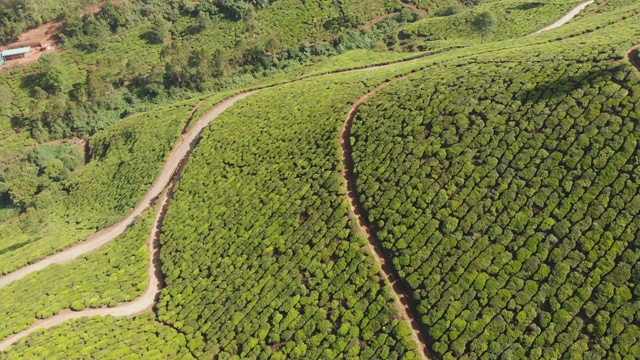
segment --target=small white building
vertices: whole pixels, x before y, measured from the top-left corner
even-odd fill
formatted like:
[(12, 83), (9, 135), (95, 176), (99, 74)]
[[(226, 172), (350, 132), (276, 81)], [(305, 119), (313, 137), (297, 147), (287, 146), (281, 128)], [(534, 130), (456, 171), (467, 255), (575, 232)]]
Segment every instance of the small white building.
[(31, 47), (22, 47), (24, 48), (20, 48), (7, 50), (0, 52), (0, 63), (7, 61), (16, 59), (23, 58), (31, 51)]

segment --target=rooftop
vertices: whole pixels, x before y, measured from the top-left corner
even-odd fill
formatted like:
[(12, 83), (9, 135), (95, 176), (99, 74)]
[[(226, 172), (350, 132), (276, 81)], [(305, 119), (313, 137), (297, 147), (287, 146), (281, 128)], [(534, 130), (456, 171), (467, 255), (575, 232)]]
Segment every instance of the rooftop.
[(0, 56), (4, 57), (14, 55), (24, 54), (29, 52), (31, 51), (31, 47), (22, 47), (24, 48), (20, 48), (7, 50), (0, 52)]

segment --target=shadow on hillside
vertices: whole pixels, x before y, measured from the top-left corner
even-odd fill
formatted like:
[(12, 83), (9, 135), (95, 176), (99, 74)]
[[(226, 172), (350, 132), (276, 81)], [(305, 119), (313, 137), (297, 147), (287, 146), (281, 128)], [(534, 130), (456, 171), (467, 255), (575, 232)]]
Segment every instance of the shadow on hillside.
[(35, 98), (36, 94), (35, 87), (41, 87), (43, 83), (44, 78), (44, 74), (39, 72), (35, 73), (31, 73), (26, 75), (21, 78), (20, 83), (20, 88), (28, 92), (31, 96)]
[(158, 45), (163, 43), (163, 39), (159, 39), (157, 35), (157, 34), (152, 31), (148, 31), (143, 33), (139, 36), (140, 39), (145, 41), (147, 45)]
[(32, 241), (27, 241), (25, 242), (14, 244), (1, 250), (0, 251), (0, 255), (4, 255), (4, 254), (12, 252), (21, 248), (29, 244)]
[(629, 62), (634, 66), (640, 71), (640, 53), (638, 49), (637, 48), (630, 51), (628, 56), (629, 58)]
[(526, 3), (523, 3), (516, 6), (510, 7), (506, 9), (508, 10), (529, 10), (545, 6), (545, 3), (539, 2), (530, 2)]
[(192, 24), (190, 24), (182, 31), (181, 35), (184, 36), (192, 36), (202, 32), (202, 30), (200, 26)]
[(597, 88), (602, 87), (598, 84), (614, 81), (614, 74), (621, 71), (625, 72), (629, 71), (621, 64), (617, 64), (604, 69), (597, 68), (571, 75), (565, 75), (551, 81), (541, 82), (532, 87), (524, 89), (515, 94), (515, 98), (524, 103), (532, 103), (554, 99), (570, 94), (579, 89)]

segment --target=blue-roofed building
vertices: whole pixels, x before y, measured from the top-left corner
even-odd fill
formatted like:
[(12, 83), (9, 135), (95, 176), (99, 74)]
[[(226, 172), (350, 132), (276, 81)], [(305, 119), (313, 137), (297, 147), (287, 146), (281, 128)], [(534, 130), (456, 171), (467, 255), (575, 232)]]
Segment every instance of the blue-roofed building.
[(31, 47), (22, 47), (24, 48), (11, 49), (0, 52), (0, 63), (4, 62), (5, 61), (12, 60), (25, 57), (25, 55), (31, 51)]

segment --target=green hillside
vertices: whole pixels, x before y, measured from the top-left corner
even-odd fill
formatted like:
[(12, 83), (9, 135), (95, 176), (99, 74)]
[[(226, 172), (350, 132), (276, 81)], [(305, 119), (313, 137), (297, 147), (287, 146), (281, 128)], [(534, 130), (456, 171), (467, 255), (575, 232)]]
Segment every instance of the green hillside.
[(194, 359), (185, 348), (186, 339), (183, 335), (173, 329), (163, 326), (148, 316), (142, 316), (135, 319), (116, 319), (111, 317), (101, 318), (97, 317), (68, 322), (51, 331), (35, 334), (30, 344), (22, 343), (1, 356), (7, 359), (22, 359), (26, 358), (37, 359), (85, 359), (90, 357), (103, 358), (150, 359)]
[[(96, 15), (69, 18), (62, 39), (62, 51), (28, 67), (0, 75), (8, 86), (0, 90), (0, 169), (0, 273), (6, 274), (73, 244), (127, 215), (152, 185), (174, 144), (200, 117), (234, 94), (261, 89), (222, 112), (202, 133), (167, 189), (168, 206), (152, 206), (110, 245), (64, 264), (47, 267), (1, 288), (0, 350), (10, 335), (70, 311), (95, 308), (109, 309), (140, 296), (147, 287), (148, 239), (160, 239), (160, 295), (146, 311), (72, 321), (34, 332), (0, 353), (0, 359), (99, 358), (152, 359), (478, 359), (634, 359), (640, 357), (640, 289), (638, 131), (640, 84), (640, 57), (629, 50), (640, 42), (640, 4), (627, 0), (596, 1), (568, 24), (541, 34), (529, 34), (555, 21), (581, 1), (488, 0), (484, 1), (341, 2), (278, 0), (195, 2), (126, 1), (106, 4)], [(468, 30), (478, 14), (487, 12), (498, 21), (481, 43), (479, 33)], [(346, 119), (353, 119), (343, 148), (340, 142)], [(149, 225), (159, 210), (160, 228), (152, 231)], [(354, 182), (356, 191), (347, 191), (345, 179)], [(82, 10), (69, 2), (68, 14)]]
[[(356, 173), (360, 198), (376, 231), (413, 293), (436, 353), (447, 358), (471, 353), (492, 358), (501, 354), (521, 358), (556, 358), (561, 356), (640, 357), (638, 318), (639, 302), (637, 231), (638, 218), (637, 135), (638, 69), (618, 62), (638, 27), (627, 21), (603, 29), (599, 36), (575, 38), (552, 44), (520, 49), (517, 55), (506, 52), (476, 57), (471, 64), (461, 63), (454, 68), (432, 68), (384, 90), (361, 109), (354, 128)], [(612, 34), (631, 34), (628, 38)]]
[(10, 167), (7, 171), (18, 172), (14, 177), (5, 177), (11, 199), (17, 184), (26, 212), (16, 220), (0, 225), (0, 273), (7, 273), (68, 246), (101, 229), (118, 221), (132, 209), (142, 198), (154, 181), (174, 143), (179, 137), (192, 109), (198, 102), (194, 99), (148, 112), (134, 115), (90, 138), (87, 156), (90, 160), (88, 164), (71, 174), (62, 181), (57, 181), (33, 166)]
[(475, 16), (479, 13), (489, 11), (494, 15), (497, 21), (496, 30), (488, 36), (486, 40), (497, 41), (524, 36), (542, 28), (550, 23), (550, 19), (558, 19), (576, 5), (585, 1), (579, 0), (547, 1), (549, 2), (535, 1), (512, 0), (510, 1), (488, 1), (480, 2), (478, 6), (473, 8), (456, 8), (441, 16), (423, 19), (417, 22), (405, 26), (400, 32), (399, 37), (411, 45), (423, 50), (433, 49), (451, 46), (472, 45), (481, 41), (481, 34), (473, 30), (472, 24)]
[(3, 300), (0, 306), (0, 313), (3, 319), (0, 330), (0, 339), (29, 327), (38, 319), (46, 319), (65, 309), (80, 311), (86, 308), (113, 307), (125, 301), (130, 301), (141, 295), (147, 286), (147, 267), (149, 256), (146, 241), (151, 230), (152, 213), (147, 213), (134, 225), (110, 245), (98, 251), (80, 258), (67, 264), (57, 265), (1, 288), (0, 293)]
[[(337, 142), (336, 135), (348, 106), (367, 88), (362, 83), (378, 83), (384, 74), (368, 76), (354, 75), (298, 83), (263, 91), (226, 112), (206, 133), (193, 155), (177, 188), (163, 227), (162, 256), (166, 285), (158, 306), (158, 319), (194, 336), (188, 346), (196, 356), (207, 358), (216, 354), (237, 354), (244, 357), (271, 353), (273, 358), (289, 358), (354, 356), (387, 358), (391, 353), (409, 359), (409, 352), (415, 347), (394, 315), (386, 289), (380, 285), (374, 264), (361, 247), (363, 242), (349, 224), (338, 176)], [(322, 93), (322, 101), (311, 101)]]

